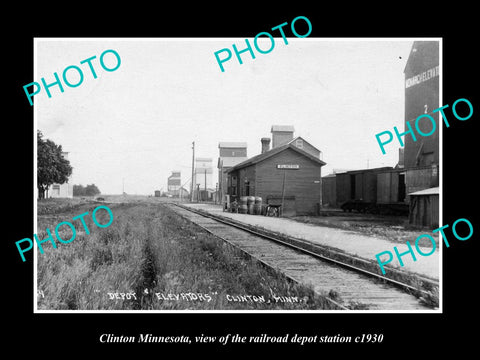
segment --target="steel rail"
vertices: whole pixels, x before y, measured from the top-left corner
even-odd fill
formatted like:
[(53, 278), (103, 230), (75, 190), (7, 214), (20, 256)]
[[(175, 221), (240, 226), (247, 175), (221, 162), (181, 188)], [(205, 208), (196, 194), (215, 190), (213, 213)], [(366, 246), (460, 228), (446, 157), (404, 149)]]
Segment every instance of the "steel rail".
[[(274, 242), (279, 243), (295, 250), (309, 255), (327, 262), (333, 263), (339, 266), (355, 272), (360, 273), (366, 276), (374, 278), (405, 290), (423, 293), (424, 294), (429, 294), (427, 291), (420, 289), (408, 284), (403, 283), (400, 281), (385, 277), (362, 268), (334, 259), (322, 255), (288, 242), (282, 240), (276, 237), (259, 232), (235, 222), (232, 222), (221, 217), (182, 205), (174, 203), (174, 205), (186, 210), (211, 219), (239, 229)], [(283, 236), (287, 238), (289, 236)]]
[[(264, 260), (257, 257), (251, 254), (247, 251), (241, 248), (234, 244), (228, 239), (213, 232), (211, 230), (200, 224), (196, 223), (196, 226), (198, 226), (213, 236), (218, 238), (239, 251), (243, 252), (245, 254), (249, 257), (260, 263), (264, 266), (274, 271), (278, 272), (278, 269), (269, 263)], [(222, 221), (215, 217), (205, 216), (205, 214), (191, 209), (177, 204), (173, 204), (181, 208), (192, 212), (205, 217), (211, 218), (216, 221), (223, 223), (226, 225), (232, 226), (244, 231), (245, 229), (225, 221)], [(341, 304), (325, 295), (318, 294), (315, 296), (320, 296), (335, 307), (339, 308), (341, 310), (350, 310), (349, 308)], [(301, 281), (292, 276), (285, 273), (281, 272), (282, 276), (293, 282), (297, 284), (301, 284)], [(254, 233), (256, 232), (247, 230), (247, 232), (251, 233), (256, 236), (265, 237)], [(183, 215), (179, 214), (180, 216), (184, 217)], [(186, 218), (184, 219), (192, 221)]]

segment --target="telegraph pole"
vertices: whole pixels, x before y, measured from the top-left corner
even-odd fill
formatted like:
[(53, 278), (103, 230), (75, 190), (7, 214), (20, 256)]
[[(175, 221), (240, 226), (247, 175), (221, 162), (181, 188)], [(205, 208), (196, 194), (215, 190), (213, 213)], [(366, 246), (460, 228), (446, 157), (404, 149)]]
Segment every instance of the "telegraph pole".
[(319, 181), (319, 211), (318, 209), (319, 215), (321, 215), (321, 211), (323, 206), (323, 195), (322, 190), (323, 192), (322, 175), (322, 168), (320, 165), (320, 167), (319, 174), (320, 172)]
[(283, 217), (284, 204), (285, 190), (286, 174), (287, 170), (285, 168), (284, 170), (283, 179), (282, 192), (281, 209), (282, 215)]
[(191, 202), (193, 202), (194, 196), (194, 171), (195, 153), (195, 143), (193, 140), (192, 144), (192, 148), (193, 152), (192, 157), (192, 170), (191, 187)]

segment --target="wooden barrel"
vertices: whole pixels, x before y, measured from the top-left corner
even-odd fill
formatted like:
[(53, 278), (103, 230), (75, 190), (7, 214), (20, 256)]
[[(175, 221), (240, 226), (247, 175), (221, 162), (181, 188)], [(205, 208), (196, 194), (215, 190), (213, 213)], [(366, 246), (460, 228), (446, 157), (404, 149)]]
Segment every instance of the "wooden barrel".
[(253, 214), (256, 215), (261, 215), (262, 211), (262, 204), (260, 203), (255, 203), (253, 206)]
[(245, 214), (246, 214), (248, 210), (248, 206), (245, 204), (240, 204), (238, 207), (238, 213)]
[(247, 205), (247, 203), (248, 197), (246, 196), (241, 196), (239, 199), (239, 204), (242, 205)]
[(248, 214), (254, 215), (254, 205), (255, 204), (251, 203), (247, 205), (248, 209)]
[(252, 206), (255, 200), (255, 197), (253, 196), (248, 196), (247, 199), (247, 205), (248, 205), (252, 204)]
[(262, 202), (262, 198), (257, 196), (254, 201), (255, 201), (255, 204), (261, 204)]

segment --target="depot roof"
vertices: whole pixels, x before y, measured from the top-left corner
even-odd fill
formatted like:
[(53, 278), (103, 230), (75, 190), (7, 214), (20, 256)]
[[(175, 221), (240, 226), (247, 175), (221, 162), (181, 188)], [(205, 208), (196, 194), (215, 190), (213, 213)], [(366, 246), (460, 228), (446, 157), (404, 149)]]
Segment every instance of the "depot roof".
[(326, 163), (318, 158), (298, 148), (292, 144), (286, 144), (281, 146), (274, 148), (264, 153), (255, 156), (251, 158), (236, 165), (227, 171), (229, 173), (236, 170), (249, 166), (256, 164), (281, 152), (287, 149), (291, 149), (306, 157), (322, 166), (326, 165)]
[(411, 193), (407, 194), (410, 195), (415, 195), (413, 196), (420, 195), (431, 195), (435, 194), (438, 195), (439, 193), (439, 187), (432, 187), (434, 188), (430, 188), (418, 191)]

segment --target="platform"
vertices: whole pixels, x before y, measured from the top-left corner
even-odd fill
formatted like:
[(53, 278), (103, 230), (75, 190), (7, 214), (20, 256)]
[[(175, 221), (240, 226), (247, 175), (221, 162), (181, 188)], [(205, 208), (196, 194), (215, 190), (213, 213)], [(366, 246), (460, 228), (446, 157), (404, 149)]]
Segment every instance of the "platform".
[[(364, 259), (376, 262), (375, 254), (385, 251), (391, 251), (393, 254), (393, 246), (397, 246), (398, 251), (402, 253), (408, 250), (407, 244), (396, 244), (384, 239), (364, 235), (351, 231), (316, 225), (302, 223), (286, 218), (269, 217), (258, 215), (254, 215), (223, 212), (221, 205), (206, 204), (198, 203), (184, 203), (183, 205), (189, 206), (251, 225), (262, 227), (262, 228), (330, 247)], [(424, 257), (417, 254), (417, 261), (413, 261), (412, 257), (408, 254), (402, 257), (405, 266), (400, 267), (396, 258), (388, 265), (439, 281), (441, 267), (439, 250), (438, 247), (432, 255)], [(425, 253), (429, 253), (432, 249), (420, 247), (420, 250)], [(413, 247), (415, 239), (410, 241)]]

